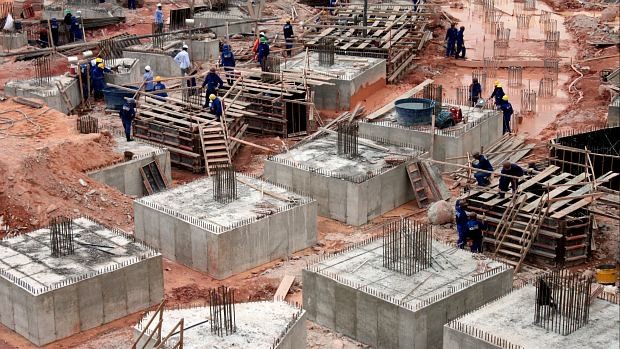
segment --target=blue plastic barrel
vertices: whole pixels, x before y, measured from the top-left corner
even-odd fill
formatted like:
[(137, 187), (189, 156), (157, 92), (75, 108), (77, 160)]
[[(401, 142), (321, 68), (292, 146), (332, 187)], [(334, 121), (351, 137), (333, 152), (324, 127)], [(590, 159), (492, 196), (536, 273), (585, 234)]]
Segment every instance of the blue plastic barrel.
[[(125, 102), (125, 97), (132, 98), (135, 94), (135, 92), (130, 92), (125, 89), (121, 89), (109, 86), (107, 86), (103, 91), (104, 95), (104, 99), (106, 104), (106, 109), (116, 110), (120, 110)], [(127, 87), (136, 91), (138, 87)]]
[(435, 101), (429, 99), (419, 98), (407, 98), (403, 99), (395, 100), (395, 107), (397, 114), (396, 118), (398, 123), (404, 126), (422, 125), (431, 124), (432, 120), (432, 115), (435, 105)]

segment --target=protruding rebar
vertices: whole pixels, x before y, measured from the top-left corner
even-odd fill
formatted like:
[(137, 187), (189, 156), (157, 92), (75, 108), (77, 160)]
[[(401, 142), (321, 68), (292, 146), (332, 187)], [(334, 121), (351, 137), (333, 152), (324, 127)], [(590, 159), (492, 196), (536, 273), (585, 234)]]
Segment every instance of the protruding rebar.
[(509, 66), (508, 69), (508, 86), (515, 87), (521, 86), (522, 84), (522, 79), (523, 67), (519, 66)]
[(222, 164), (217, 164), (213, 166), (214, 175), (212, 180), (213, 184), (213, 198), (218, 202), (226, 204), (231, 202), (237, 199), (237, 188), (236, 173), (233, 166), (227, 163)]
[(72, 219), (60, 216), (51, 219), (50, 224), (50, 243), (51, 255), (54, 257), (58, 257), (74, 254)]
[(472, 79), (477, 78), (482, 87), (482, 88), (483, 93), (486, 89), (487, 81), (488, 83), (487, 76), (487, 71), (483, 69), (475, 69), (472, 73)]
[(497, 60), (503, 60), (507, 58), (509, 45), (508, 41), (504, 40), (495, 40), (494, 43), (493, 54), (493, 58)]
[(402, 219), (397, 221), (389, 223), (383, 226), (383, 266), (387, 268), (409, 276), (423, 269), (430, 267), (432, 262), (432, 231), (429, 225), (406, 219)]
[(498, 61), (493, 57), (485, 57), (483, 61), (484, 68), (487, 73), (487, 77), (491, 78), (492, 77), (496, 77), (497, 75), (498, 65), (499, 67)]
[(80, 133), (84, 134), (95, 133), (99, 132), (98, 125), (98, 119), (95, 117), (87, 115), (83, 116), (82, 116), (77, 119), (77, 128)]
[(347, 120), (338, 124), (337, 133), (338, 136), (337, 141), (337, 151), (339, 155), (355, 156), (359, 155), (358, 150), (359, 139), (358, 134), (359, 126), (357, 122), (349, 123)]
[(540, 80), (539, 84), (539, 88), (538, 95), (542, 98), (548, 98), (554, 96), (555, 92), (555, 83), (553, 79), (549, 78), (544, 78)]
[(531, 17), (533, 17), (529, 14), (520, 14), (518, 15), (517, 16), (517, 28), (520, 29), (528, 29), (530, 26)]
[(559, 65), (560, 59), (556, 58), (545, 58), (543, 59), (544, 71), (544, 77), (553, 79), (554, 81), (558, 81), (559, 71)]
[(423, 98), (428, 99), (435, 101), (435, 107), (433, 112), (437, 115), (441, 111), (443, 99), (442, 101), (442, 85), (431, 84), (424, 87), (423, 92)]
[(35, 76), (36, 82), (38, 86), (50, 85), (51, 81), (51, 55), (46, 55), (35, 58)]
[(590, 290), (592, 282), (592, 277), (574, 274), (565, 269), (552, 271), (539, 276), (536, 281), (536, 297), (534, 313), (534, 324), (562, 335), (569, 335), (588, 323), (589, 319), (590, 297)]
[(537, 108), (537, 95), (536, 91), (529, 89), (524, 89), (522, 90), (521, 99), (521, 103), (522, 111), (533, 112), (535, 112)]
[(524, 7), (523, 7), (525, 11), (535, 11), (536, 9), (536, 0), (525, 0), (524, 3)]
[(335, 61), (335, 47), (334, 38), (322, 38), (319, 42), (318, 49), (317, 49), (319, 56), (319, 65), (325, 67), (329, 67), (333, 65)]
[(236, 327), (235, 302), (234, 290), (225, 286), (220, 286), (218, 289), (209, 289), (209, 302), (211, 333), (220, 336), (227, 336), (236, 332), (237, 328)]

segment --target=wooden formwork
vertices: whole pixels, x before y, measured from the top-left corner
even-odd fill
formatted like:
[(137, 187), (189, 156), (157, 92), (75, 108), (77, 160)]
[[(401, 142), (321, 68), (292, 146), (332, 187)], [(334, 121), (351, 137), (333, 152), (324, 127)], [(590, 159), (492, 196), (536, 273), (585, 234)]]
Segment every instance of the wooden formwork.
[(320, 14), (307, 21), (304, 26), (316, 30), (316, 32), (306, 32), (304, 36), (304, 45), (312, 49), (319, 49), (322, 38), (330, 38), (334, 40), (336, 54), (382, 58), (386, 60), (387, 72), (386, 77), (387, 83), (395, 83), (401, 80), (413, 63), (417, 54), (423, 47), (424, 43), (432, 38), (432, 33), (425, 30), (429, 14), (423, 6), (391, 4), (389, 5), (369, 5), (367, 13), (367, 26), (362, 25), (363, 7), (359, 5), (348, 5), (331, 11), (327, 8)]

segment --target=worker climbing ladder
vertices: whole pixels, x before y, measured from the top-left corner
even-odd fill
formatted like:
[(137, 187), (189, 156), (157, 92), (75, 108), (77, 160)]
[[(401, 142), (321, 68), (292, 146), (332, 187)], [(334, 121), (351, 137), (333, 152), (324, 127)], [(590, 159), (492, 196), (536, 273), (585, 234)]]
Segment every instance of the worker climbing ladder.
[(407, 171), (411, 184), (415, 198), (419, 208), (427, 207), (429, 205), (430, 201), (426, 193), (426, 189), (419, 167), (420, 164), (419, 161), (414, 161), (406, 165)]

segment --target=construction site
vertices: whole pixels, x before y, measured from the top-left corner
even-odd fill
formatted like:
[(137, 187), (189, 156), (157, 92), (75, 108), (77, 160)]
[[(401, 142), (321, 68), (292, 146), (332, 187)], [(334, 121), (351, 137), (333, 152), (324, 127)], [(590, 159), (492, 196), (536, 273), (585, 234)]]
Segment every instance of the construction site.
[(160, 2), (153, 0), (0, 0), (0, 267), (0, 348), (153, 349), (212, 348), (282, 349), (425, 348), (452, 349), (620, 348), (620, 3), (616, 0), (175, 0)]

